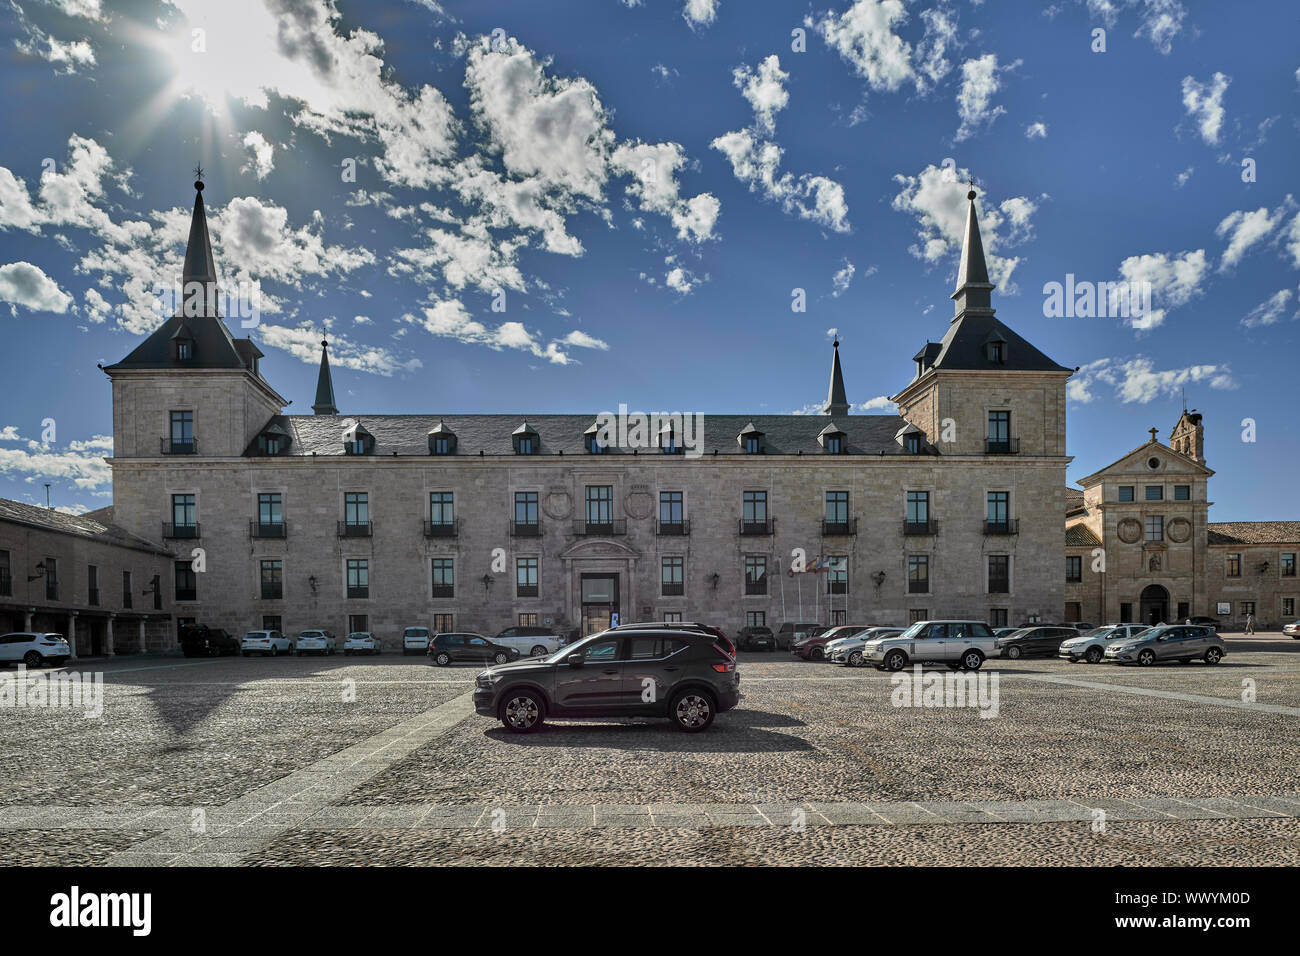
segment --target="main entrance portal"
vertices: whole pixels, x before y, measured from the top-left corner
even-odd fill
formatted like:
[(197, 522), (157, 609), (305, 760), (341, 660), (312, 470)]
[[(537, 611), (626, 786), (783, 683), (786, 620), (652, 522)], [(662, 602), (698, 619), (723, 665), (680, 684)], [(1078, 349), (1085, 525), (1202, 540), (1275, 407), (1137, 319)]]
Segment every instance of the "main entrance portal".
[(581, 624), (583, 637), (610, 628), (614, 615), (619, 613), (620, 608), (619, 595), (619, 579), (617, 574), (606, 574), (584, 573), (581, 577)]
[(1148, 625), (1155, 625), (1168, 622), (1169, 593), (1162, 585), (1149, 585), (1140, 594), (1140, 604), (1141, 622)]

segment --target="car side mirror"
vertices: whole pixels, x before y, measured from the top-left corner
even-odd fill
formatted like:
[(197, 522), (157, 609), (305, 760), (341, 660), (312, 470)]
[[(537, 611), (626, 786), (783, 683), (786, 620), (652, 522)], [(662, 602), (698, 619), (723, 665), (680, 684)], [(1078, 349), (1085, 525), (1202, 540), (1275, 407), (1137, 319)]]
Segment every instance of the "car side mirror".
[(585, 656), (581, 653), (575, 653), (568, 656), (566, 659), (567, 664), (571, 667), (579, 667), (583, 665), (585, 661)]

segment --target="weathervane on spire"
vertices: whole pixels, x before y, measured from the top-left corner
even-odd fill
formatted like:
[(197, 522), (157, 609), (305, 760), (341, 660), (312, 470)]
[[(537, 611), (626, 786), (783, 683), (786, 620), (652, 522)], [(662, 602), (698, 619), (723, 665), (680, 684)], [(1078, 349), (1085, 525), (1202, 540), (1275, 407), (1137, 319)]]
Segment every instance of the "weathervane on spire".
[(969, 191), (967, 196), (968, 200), (974, 200), (976, 197), (976, 193), (974, 189), (974, 181), (972, 175), (968, 180), (968, 185)]
[(194, 173), (196, 180), (201, 180), (203, 177), (203, 170), (201, 165), (196, 164), (195, 168)]

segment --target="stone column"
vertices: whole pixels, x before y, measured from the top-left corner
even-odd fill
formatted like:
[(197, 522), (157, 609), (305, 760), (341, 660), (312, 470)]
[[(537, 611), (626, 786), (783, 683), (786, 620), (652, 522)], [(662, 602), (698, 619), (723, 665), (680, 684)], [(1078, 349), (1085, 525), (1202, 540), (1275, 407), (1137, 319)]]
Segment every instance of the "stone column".
[(31, 632), (33, 620), (33, 609), (27, 609), (24, 613), (24, 623), (23, 630), (26, 632)]
[(146, 620), (142, 617), (138, 623), (139, 652), (143, 653), (147, 650), (146, 643)]
[(70, 656), (75, 659), (78, 655), (77, 653), (76, 634), (76, 622), (77, 612), (73, 611), (68, 611), (67, 616), (66, 636), (70, 649)]
[(104, 651), (107, 656), (113, 656), (115, 652), (114, 647), (114, 621), (115, 615), (111, 613), (107, 616), (105, 643)]

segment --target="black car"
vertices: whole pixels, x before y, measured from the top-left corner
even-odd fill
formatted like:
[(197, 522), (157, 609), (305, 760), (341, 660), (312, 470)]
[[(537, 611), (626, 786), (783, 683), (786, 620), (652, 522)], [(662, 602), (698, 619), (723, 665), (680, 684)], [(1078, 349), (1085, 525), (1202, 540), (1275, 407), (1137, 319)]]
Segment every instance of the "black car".
[(520, 659), (520, 654), (518, 650), (494, 643), (482, 635), (466, 632), (448, 632), (436, 634), (430, 641), (427, 654), (433, 664), (440, 666), (448, 666), (454, 662), (489, 663), (505, 664)]
[(735, 658), (737, 650), (736, 644), (731, 641), (723, 631), (715, 626), (696, 622), (652, 622), (621, 624), (609, 629), (614, 631), (655, 629), (690, 630), (712, 635), (719, 646), (731, 657)]
[(1217, 631), (1221, 623), (1218, 618), (1207, 616), (1195, 616), (1184, 622), (1191, 625), (1208, 627)]
[(1002, 657), (1013, 659), (1024, 657), (1057, 657), (1062, 642), (1079, 636), (1081, 631), (1071, 626), (1030, 626), (995, 640), (995, 649), (1000, 650)]
[(776, 647), (776, 639), (771, 629), (765, 626), (747, 626), (740, 631), (738, 637), (738, 645), (742, 650), (765, 651), (774, 651)]
[(717, 713), (734, 708), (740, 699), (736, 660), (718, 645), (712, 634), (691, 630), (647, 629), (603, 632), (589, 636), (543, 659), (534, 658), (490, 668), (477, 676), (474, 698), (476, 713), (499, 720), (513, 733), (527, 733), (539, 730), (546, 718), (573, 719), (633, 717), (659, 717), (671, 719), (684, 732), (699, 732), (709, 727)]
[(180, 637), (183, 655), (187, 657), (206, 656), (220, 656), (230, 654), (239, 654), (241, 649), (240, 641), (221, 628), (211, 628), (206, 625), (189, 625), (182, 629)]

